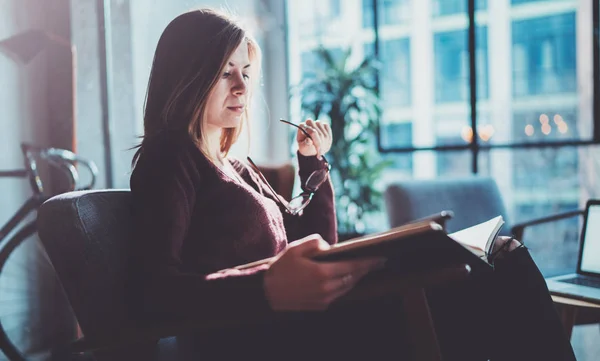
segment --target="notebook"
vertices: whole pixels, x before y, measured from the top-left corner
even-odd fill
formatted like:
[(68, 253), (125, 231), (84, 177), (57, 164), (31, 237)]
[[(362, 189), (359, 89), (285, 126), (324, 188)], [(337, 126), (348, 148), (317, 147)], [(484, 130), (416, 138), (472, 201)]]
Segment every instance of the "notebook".
[(554, 294), (571, 298), (598, 303), (600, 302), (600, 200), (589, 200), (586, 205), (583, 226), (581, 233), (581, 239), (576, 273), (572, 273), (548, 278), (546, 280), (550, 292)]

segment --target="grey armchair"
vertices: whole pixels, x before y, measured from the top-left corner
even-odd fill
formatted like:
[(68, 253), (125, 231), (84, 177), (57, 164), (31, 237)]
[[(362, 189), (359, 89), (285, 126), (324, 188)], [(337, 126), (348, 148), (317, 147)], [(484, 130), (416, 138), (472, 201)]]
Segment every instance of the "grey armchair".
[[(445, 227), (448, 232), (453, 232), (490, 219), (498, 215), (502, 215), (506, 222), (501, 231), (501, 235), (512, 235), (519, 240), (524, 241), (524, 231), (528, 227), (556, 221), (572, 217), (579, 217), (583, 215), (583, 210), (575, 210), (547, 216), (518, 223), (511, 223), (507, 215), (500, 191), (494, 179), (487, 177), (472, 176), (463, 178), (423, 180), (410, 180), (398, 182), (388, 185), (385, 191), (385, 200), (389, 225), (393, 227), (437, 213), (443, 210), (453, 213), (453, 217), (445, 223)], [(600, 322), (600, 311), (571, 305), (562, 300), (558, 303), (555, 298), (556, 306), (561, 312), (561, 316), (568, 335), (570, 335), (574, 325), (596, 323)]]
[(506, 223), (501, 232), (504, 235), (510, 235), (511, 226), (496, 182), (492, 178), (476, 177), (465, 178), (424, 180), (409, 180), (390, 184), (385, 191), (385, 198), (388, 220), (391, 228), (446, 210), (453, 212), (453, 218), (447, 221), (445, 227), (448, 232), (453, 232), (490, 219), (497, 216), (502, 215)]

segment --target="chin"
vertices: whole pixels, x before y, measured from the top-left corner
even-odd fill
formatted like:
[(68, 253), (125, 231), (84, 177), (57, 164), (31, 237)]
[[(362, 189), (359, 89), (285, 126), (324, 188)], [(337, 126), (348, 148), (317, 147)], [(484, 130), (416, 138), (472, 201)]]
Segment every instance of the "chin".
[(223, 121), (220, 126), (224, 129), (231, 129), (239, 127), (241, 124), (241, 120), (239, 119), (237, 120)]

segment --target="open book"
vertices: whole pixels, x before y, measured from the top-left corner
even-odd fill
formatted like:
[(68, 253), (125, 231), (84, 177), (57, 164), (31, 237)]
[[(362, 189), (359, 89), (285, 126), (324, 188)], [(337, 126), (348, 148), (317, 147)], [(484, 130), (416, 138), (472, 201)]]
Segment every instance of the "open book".
[(471, 227), (447, 235), (469, 249), (474, 253), (487, 260), (488, 256), (492, 253), (495, 241), (498, 234), (504, 223), (503, 216), (497, 216), (497, 217)]
[[(474, 269), (492, 269), (487, 256), (492, 252), (495, 240), (504, 222), (501, 215), (492, 219), (454, 233), (447, 234), (439, 223), (427, 219), (415, 222), (385, 231), (360, 237), (336, 244), (314, 255), (314, 259), (320, 261), (331, 261), (371, 257), (387, 257), (386, 267), (401, 271), (413, 271), (462, 263), (468, 264)], [(237, 269), (245, 269), (270, 262), (272, 258), (233, 267)]]

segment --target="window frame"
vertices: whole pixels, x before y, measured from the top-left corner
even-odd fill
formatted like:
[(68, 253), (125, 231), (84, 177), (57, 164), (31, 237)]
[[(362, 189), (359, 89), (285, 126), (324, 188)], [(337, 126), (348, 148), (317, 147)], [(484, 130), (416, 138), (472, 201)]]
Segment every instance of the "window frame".
[[(439, 145), (424, 147), (420, 146), (384, 147), (381, 140), (382, 136), (381, 131), (384, 127), (378, 126), (379, 131), (376, 137), (378, 151), (383, 154), (390, 153), (409, 153), (421, 151), (428, 151), (441, 152), (463, 150), (470, 150), (472, 154), (472, 163), (471, 168), (473, 173), (478, 173), (479, 164), (478, 155), (480, 151), (488, 151), (494, 149), (538, 149), (550, 147), (557, 147), (588, 146), (600, 144), (600, 71), (599, 67), (600, 55), (600, 8), (599, 1), (592, 1), (592, 28), (593, 34), (592, 38), (593, 66), (593, 91), (592, 140), (584, 140), (550, 141), (526, 142), (512, 142), (488, 144), (481, 144), (477, 137), (472, 137), (470, 142), (466, 144), (446, 145)], [(468, 36), (469, 69), (469, 95), (470, 125), (476, 135), (478, 115), (477, 108), (478, 103), (477, 98), (476, 29), (475, 15), (476, 9), (476, 0), (467, 0), (468, 26), (467, 30)], [(379, 16), (378, 7), (379, 0), (371, 0), (373, 12), (374, 50), (375, 56), (380, 56)], [(376, 88), (380, 89), (379, 75), (376, 79)]]

